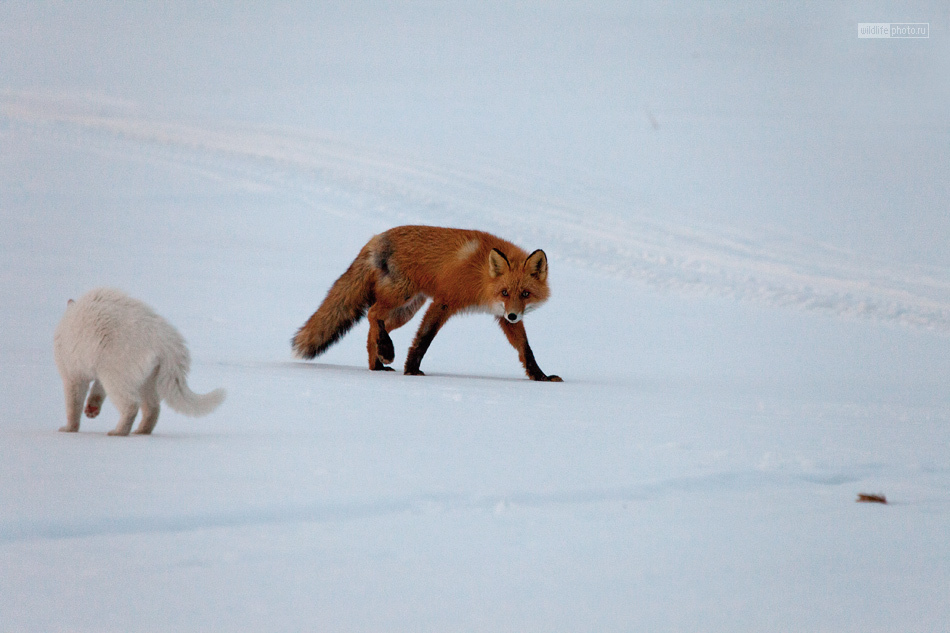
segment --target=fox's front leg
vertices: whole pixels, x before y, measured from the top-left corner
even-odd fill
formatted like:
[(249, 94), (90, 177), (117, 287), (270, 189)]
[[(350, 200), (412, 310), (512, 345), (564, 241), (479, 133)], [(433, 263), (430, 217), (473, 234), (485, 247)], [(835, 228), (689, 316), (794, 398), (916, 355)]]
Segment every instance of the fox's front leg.
[(421, 361), (429, 346), (441, 327), (454, 313), (448, 304), (434, 298), (425, 314), (408, 353), (404, 369), (404, 375), (424, 375), (420, 368)]
[(539, 381), (562, 382), (561, 378), (555, 375), (546, 375), (539, 367), (529, 346), (523, 321), (512, 324), (503, 318), (499, 318), (498, 321), (508, 340), (515, 349), (518, 350), (519, 356), (527, 374), (532, 380)]

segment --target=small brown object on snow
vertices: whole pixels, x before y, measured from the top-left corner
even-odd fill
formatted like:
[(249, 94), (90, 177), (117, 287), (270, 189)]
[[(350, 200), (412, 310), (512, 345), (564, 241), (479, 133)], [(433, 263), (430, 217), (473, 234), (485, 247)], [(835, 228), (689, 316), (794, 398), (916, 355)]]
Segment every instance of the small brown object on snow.
[(887, 504), (886, 497), (882, 494), (869, 494), (859, 493), (856, 502), (863, 503), (876, 503)]

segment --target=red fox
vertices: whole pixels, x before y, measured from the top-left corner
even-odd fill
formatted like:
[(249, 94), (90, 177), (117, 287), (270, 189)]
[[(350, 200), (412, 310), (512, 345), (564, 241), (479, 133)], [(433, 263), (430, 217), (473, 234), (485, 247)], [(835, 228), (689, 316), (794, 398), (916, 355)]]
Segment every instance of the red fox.
[(421, 361), (437, 332), (452, 315), (467, 312), (484, 312), (495, 315), (508, 340), (517, 351), (528, 377), (537, 381), (562, 382), (558, 376), (546, 375), (538, 366), (528, 342), (522, 318), (549, 298), (547, 258), (541, 249), (529, 254), (510, 242), (481, 231), (423, 226), (399, 226), (374, 236), (363, 248), (345, 273), (333, 284), (319, 308), (297, 332), (292, 342), (293, 350), (298, 357), (310, 359), (322, 353), (343, 336), (366, 314), (370, 326), (367, 343), (369, 369), (389, 370), (396, 354), (389, 333), (408, 322), (428, 299), (432, 299), (408, 353), (404, 368), (405, 375), (424, 375), (420, 368)]

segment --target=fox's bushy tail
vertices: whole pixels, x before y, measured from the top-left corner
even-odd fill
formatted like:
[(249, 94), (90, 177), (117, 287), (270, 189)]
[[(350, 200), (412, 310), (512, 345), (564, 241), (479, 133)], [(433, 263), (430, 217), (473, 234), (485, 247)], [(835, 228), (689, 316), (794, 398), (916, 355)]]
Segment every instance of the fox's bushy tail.
[(335, 281), (318, 309), (297, 332), (292, 340), (293, 353), (299, 358), (311, 359), (324, 352), (341, 338), (355, 325), (361, 320), (375, 300), (374, 292), (375, 272), (370, 260), (369, 250), (365, 248), (347, 270)]

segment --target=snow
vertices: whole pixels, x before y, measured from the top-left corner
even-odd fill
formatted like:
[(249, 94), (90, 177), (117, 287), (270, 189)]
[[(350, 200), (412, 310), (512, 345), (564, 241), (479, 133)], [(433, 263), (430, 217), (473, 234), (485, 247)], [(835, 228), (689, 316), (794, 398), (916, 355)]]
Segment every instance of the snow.
[[(317, 631), (942, 631), (950, 619), (950, 344), (950, 214), (948, 17), (939, 4), (852, 3), (806, 7), (549, 3), (456, 5), (283, 3), (259, 6), (7, 2), (0, 12), (0, 400), (0, 631), (308, 630)], [(292, 359), (289, 339), (372, 234), (403, 222), (485, 229), (550, 256), (552, 299), (525, 322), (540, 367), (565, 379), (563, 384), (530, 383), (493, 320), (477, 314), (450, 320), (423, 359), (424, 378), (365, 370), (365, 323), (312, 363)], [(119, 416), (109, 404), (77, 434), (57, 433), (65, 414), (51, 337), (68, 299), (99, 285), (116, 286), (147, 302), (179, 329), (191, 345), (193, 390), (228, 387), (221, 409), (197, 421), (164, 409), (153, 437), (107, 438)], [(930, 21), (928, 40), (859, 40), (857, 22)], [(401, 367), (419, 317), (392, 335)], [(854, 503), (858, 493), (883, 493), (888, 505)]]

